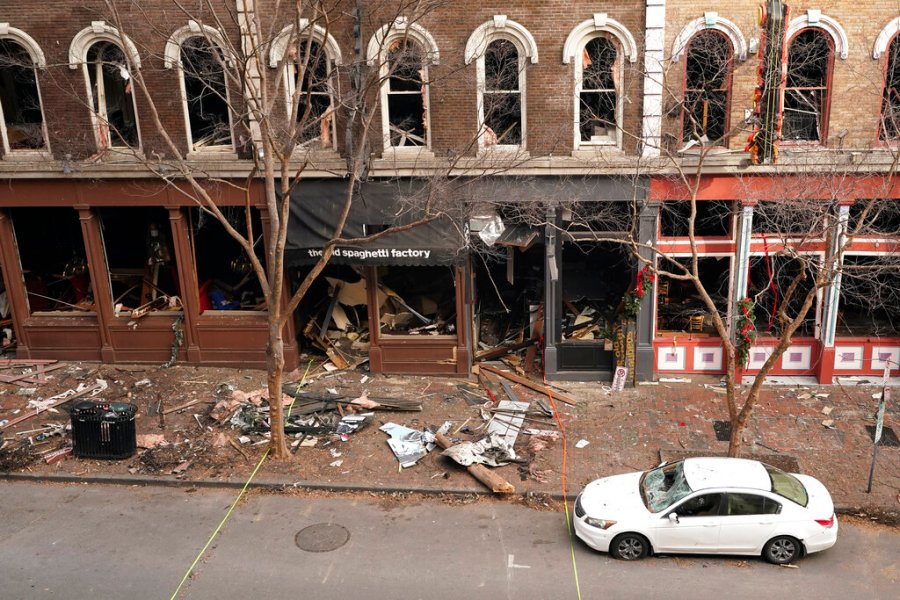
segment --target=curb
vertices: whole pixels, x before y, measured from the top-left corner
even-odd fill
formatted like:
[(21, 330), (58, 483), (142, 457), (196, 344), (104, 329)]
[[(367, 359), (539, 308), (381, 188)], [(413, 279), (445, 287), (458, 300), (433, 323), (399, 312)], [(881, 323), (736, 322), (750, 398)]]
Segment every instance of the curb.
[[(436, 496), (445, 495), (469, 495), (504, 498), (539, 496), (563, 502), (563, 495), (558, 492), (516, 492), (511, 494), (497, 495), (482, 489), (470, 488), (442, 488), (418, 486), (377, 486), (364, 484), (338, 483), (327, 483), (307, 481), (288, 482), (277, 480), (256, 480), (249, 485), (248, 489), (276, 490), (297, 489), (338, 492), (413, 493)], [(64, 474), (7, 473), (0, 473), (0, 480), (36, 483), (73, 483), (155, 487), (226, 489), (242, 489), (245, 482), (229, 480), (189, 480), (166, 477), (153, 478), (127, 475), (96, 475), (88, 477)], [(853, 505), (835, 504), (835, 512), (842, 515), (863, 513), (879, 515), (885, 515), (884, 508)], [(568, 499), (573, 500), (577, 495), (577, 491), (568, 494)], [(888, 518), (883, 521), (888, 524), (896, 523), (895, 519)]]

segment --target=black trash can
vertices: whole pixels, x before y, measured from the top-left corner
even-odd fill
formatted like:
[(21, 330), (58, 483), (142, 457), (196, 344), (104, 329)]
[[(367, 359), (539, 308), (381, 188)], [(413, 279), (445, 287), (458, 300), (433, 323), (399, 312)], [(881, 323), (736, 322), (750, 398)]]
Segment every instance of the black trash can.
[(110, 459), (123, 459), (132, 456), (136, 450), (136, 440), (135, 419), (137, 408), (135, 404), (121, 403), (106, 403), (87, 401), (81, 401), (74, 405), (71, 415), (72, 433), (74, 447), (73, 452), (76, 457)]

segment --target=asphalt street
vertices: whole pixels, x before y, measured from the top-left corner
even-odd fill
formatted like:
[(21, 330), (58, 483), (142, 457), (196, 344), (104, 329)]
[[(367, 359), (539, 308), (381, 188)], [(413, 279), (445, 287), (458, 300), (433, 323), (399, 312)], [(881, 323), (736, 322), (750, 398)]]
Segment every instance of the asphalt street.
[[(900, 530), (886, 527), (843, 523), (837, 546), (828, 551), (802, 559), (796, 568), (773, 567), (756, 558), (684, 557), (653, 557), (637, 563), (623, 563), (592, 551), (576, 541), (572, 552), (562, 513), (537, 511), (510, 503), (485, 500), (461, 506), (422, 499), (386, 502), (374, 496), (321, 496), (252, 493), (240, 503), (179, 594), (179, 598), (215, 598), (392, 599), (579, 599), (573, 565), (573, 553), (582, 598), (703, 599), (776, 597), (785, 598), (895, 599), (900, 579)], [(233, 501), (237, 492), (154, 487), (5, 483), (0, 486), (0, 597), (7, 599), (60, 598), (73, 599), (170, 599), (188, 568)], [(316, 524), (341, 525), (303, 534), (300, 542), (307, 547), (341, 543), (340, 533), (350, 534), (345, 543), (332, 551), (310, 552), (297, 547), (296, 533)]]

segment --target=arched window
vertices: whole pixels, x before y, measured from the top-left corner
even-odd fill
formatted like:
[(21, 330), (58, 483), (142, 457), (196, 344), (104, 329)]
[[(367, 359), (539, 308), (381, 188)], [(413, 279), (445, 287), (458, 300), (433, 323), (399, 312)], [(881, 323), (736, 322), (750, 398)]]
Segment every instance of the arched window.
[(284, 71), (284, 87), (286, 94), (286, 111), (289, 119), (293, 118), (296, 124), (295, 138), (298, 148), (315, 149), (335, 149), (335, 99), (338, 81), (335, 75), (335, 67), (342, 65), (341, 51), (336, 41), (325, 28), (302, 18), (299, 23), (299, 29), (289, 25), (282, 30), (271, 45), (270, 66), (275, 68), (282, 64)]
[(405, 17), (399, 17), (375, 33), (369, 41), (367, 57), (370, 65), (377, 65), (381, 78), (381, 92), (380, 96), (384, 150), (404, 152), (405, 147), (419, 153), (431, 147), (429, 92), (429, 66), (439, 64), (439, 53), (434, 37), (420, 25), (410, 21)]
[(47, 149), (46, 134), (34, 60), (30, 51), (13, 39), (0, 38), (0, 132), (2, 136), (3, 152), (5, 156), (22, 151), (41, 151)]
[(888, 48), (883, 96), (880, 135), (880, 139), (884, 141), (895, 141), (900, 139), (900, 35), (895, 35)]
[(411, 39), (396, 38), (389, 43), (387, 50), (387, 80), (385, 84), (385, 101), (382, 108), (388, 123), (388, 142), (391, 147), (428, 147), (427, 82), (427, 63), (421, 46)]
[(623, 68), (622, 55), (613, 39), (605, 34), (591, 39), (585, 44), (580, 56), (576, 57), (576, 82), (579, 105), (579, 132), (581, 145), (600, 145), (617, 144), (620, 138), (619, 131), (621, 124), (621, 88)]
[(510, 39), (498, 38), (489, 43), (480, 61), (483, 66), (484, 72), (481, 107), (482, 107), (483, 138), (485, 146), (523, 146), (524, 114), (524, 63), (516, 46)]
[(191, 150), (196, 152), (222, 150), (233, 151), (231, 116), (229, 97), (225, 74), (225, 60), (220, 50), (216, 48), (203, 36), (193, 36), (180, 43), (180, 59), (182, 79), (182, 89), (186, 112), (186, 122)]
[(801, 30), (789, 40), (786, 83), (784, 88), (782, 136), (785, 140), (824, 143), (827, 139), (827, 130), (830, 95), (831, 70), (834, 58), (834, 46), (831, 36), (823, 29), (816, 27), (811, 27)]
[(727, 144), (725, 137), (729, 130), (730, 89), (733, 53), (731, 42), (725, 35), (714, 29), (705, 29), (692, 37), (687, 48), (685, 64), (685, 80), (683, 102), (683, 141), (687, 142), (694, 141), (701, 144)]

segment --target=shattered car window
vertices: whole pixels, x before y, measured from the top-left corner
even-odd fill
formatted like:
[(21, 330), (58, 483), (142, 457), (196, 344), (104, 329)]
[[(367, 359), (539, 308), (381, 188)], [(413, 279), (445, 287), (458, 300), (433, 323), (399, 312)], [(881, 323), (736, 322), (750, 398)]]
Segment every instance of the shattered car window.
[(641, 493), (644, 503), (651, 512), (658, 512), (665, 509), (690, 494), (692, 491), (683, 473), (683, 460), (674, 463), (666, 464), (647, 472), (642, 476), (640, 484)]

